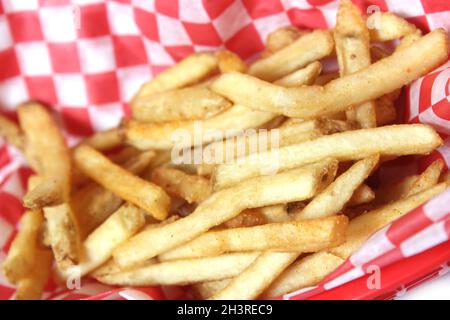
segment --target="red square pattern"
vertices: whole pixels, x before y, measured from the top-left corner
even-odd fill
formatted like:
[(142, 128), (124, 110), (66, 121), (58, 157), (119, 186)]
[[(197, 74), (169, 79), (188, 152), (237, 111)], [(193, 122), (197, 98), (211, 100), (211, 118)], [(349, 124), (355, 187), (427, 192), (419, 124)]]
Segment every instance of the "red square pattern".
[(135, 9), (134, 12), (134, 17), (137, 25), (140, 29), (141, 32), (151, 40), (159, 42), (159, 37), (155, 14), (139, 9)]
[(432, 13), (439, 12), (450, 11), (450, 1), (446, 0), (421, 0), (425, 13)]
[(189, 36), (194, 44), (196, 45), (219, 46), (222, 42), (219, 35), (216, 30), (213, 24), (205, 23), (207, 24), (200, 24), (194, 23), (182, 22)]
[(309, 9), (305, 10), (301, 9), (290, 9), (287, 13), (290, 20), (292, 24), (298, 27), (303, 28), (312, 29), (316, 28), (320, 28), (324, 29), (328, 27), (326, 20), (321, 11), (317, 9)]
[(100, 36), (109, 35), (110, 31), (108, 22), (106, 5), (104, 2), (99, 4), (85, 5), (80, 7), (80, 28), (78, 32), (79, 37), (84, 38), (96, 37)]
[(47, 104), (53, 105), (57, 103), (57, 98), (55, 88), (53, 81), (51, 77), (43, 76), (39, 76), (35, 77), (25, 77), (26, 84), (30, 98), (34, 100), (38, 100)]
[(211, 19), (214, 19), (221, 15), (234, 1), (235, 0), (202, 0), (203, 2), (203, 6)]
[(250, 24), (243, 28), (225, 43), (225, 47), (230, 50), (238, 54), (241, 58), (246, 59), (259, 52), (264, 49), (264, 45), (262, 41), (253, 24)]
[(62, 119), (65, 127), (68, 132), (75, 135), (82, 136), (89, 135), (94, 132), (90, 124), (89, 114), (87, 108), (79, 107), (81, 108), (67, 107), (63, 107), (61, 111)]
[(117, 79), (115, 72), (105, 72), (107, 73), (94, 74), (85, 76), (86, 84), (87, 91), (90, 104), (103, 104), (107, 103), (116, 102), (119, 100), (119, 89)]
[(138, 36), (122, 36), (120, 37), (113, 37), (113, 41), (116, 61), (118, 67), (126, 67), (146, 64), (148, 63), (146, 54), (144, 46), (142, 42), (142, 38)]
[(194, 52), (194, 48), (191, 46), (168, 46), (164, 48), (166, 49), (166, 50), (176, 62), (177, 62), (183, 59)]
[(38, 13), (33, 11), (26, 11), (13, 13), (7, 15), (12, 36), (14, 41), (17, 42), (36, 41), (43, 40), (43, 35), (39, 19)]
[(166, 1), (168, 0), (155, 0), (155, 9), (158, 13), (175, 18), (179, 18), (179, 13), (178, 15), (179, 9), (178, 0)]
[(280, 0), (268, 0), (264, 1), (256, 0), (243, 0), (243, 3), (247, 11), (251, 18), (255, 19), (275, 14), (282, 12), (284, 9), (282, 5)]
[(73, 73), (80, 72), (80, 61), (77, 49), (76, 43), (48, 43), (48, 47), (53, 69), (56, 73)]
[(426, 16), (418, 16), (414, 17), (410, 17), (406, 18), (406, 20), (415, 25), (421, 30), (425, 33), (428, 33), (430, 30)]
[(1, 51), (0, 52), (0, 81), (12, 77), (16, 76), (20, 74), (20, 71), (17, 59), (15, 52), (13, 48), (12, 48)]

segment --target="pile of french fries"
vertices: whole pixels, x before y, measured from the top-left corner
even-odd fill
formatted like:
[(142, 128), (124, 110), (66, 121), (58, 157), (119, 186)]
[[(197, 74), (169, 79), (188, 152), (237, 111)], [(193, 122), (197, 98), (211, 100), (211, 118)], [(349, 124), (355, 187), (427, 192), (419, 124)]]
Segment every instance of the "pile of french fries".
[[(0, 118), (0, 132), (8, 142), (22, 150), (35, 173), (30, 179), (23, 203), (27, 209), (20, 221), (20, 229), (2, 266), (5, 277), (17, 287), (16, 299), (39, 299), (49, 278), (53, 277), (63, 284), (68, 278), (90, 276), (105, 284), (121, 286), (191, 285), (200, 299), (240, 299), (273, 298), (317, 283), (341, 264), (374, 232), (443, 191), (449, 184), (448, 174), (442, 174), (444, 164), (439, 159), (420, 174), (407, 177), (395, 184), (382, 184), (375, 188), (366, 182), (382, 163), (401, 156), (429, 154), (443, 143), (432, 127), (424, 125), (392, 125), (398, 116), (395, 104), (402, 87), (433, 70), (448, 58), (449, 48), (446, 31), (439, 29), (424, 35), (413, 25), (391, 13), (377, 13), (366, 18), (349, 0), (342, 0), (338, 10), (336, 27), (332, 30), (307, 31), (289, 27), (278, 29), (270, 34), (262, 57), (248, 65), (233, 53), (226, 51), (193, 54), (143, 85), (132, 101), (132, 119), (124, 119), (120, 127), (95, 134), (69, 149), (48, 108), (35, 101), (18, 106), (19, 126), (5, 118)], [(198, 123), (205, 129), (228, 133), (221, 136), (210, 135), (184, 141), (182, 147), (193, 150), (202, 147), (223, 162), (178, 164), (172, 160), (173, 134), (180, 129), (193, 134)], [(259, 152), (251, 148), (250, 137), (235, 135), (245, 129), (265, 129), (278, 136), (278, 147)], [(320, 59), (337, 56), (339, 74), (323, 74)], [(225, 145), (234, 149), (242, 142), (246, 151), (227, 162), (224, 156)], [(377, 43), (400, 39), (394, 52), (384, 51)], [(262, 173), (276, 156), (278, 171), (269, 175)]]

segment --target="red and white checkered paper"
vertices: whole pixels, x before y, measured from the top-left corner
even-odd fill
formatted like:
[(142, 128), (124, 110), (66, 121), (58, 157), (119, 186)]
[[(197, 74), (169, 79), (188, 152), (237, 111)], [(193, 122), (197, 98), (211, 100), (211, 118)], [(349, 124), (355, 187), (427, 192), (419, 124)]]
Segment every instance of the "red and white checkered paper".
[[(216, 50), (224, 47), (250, 60), (263, 50), (265, 38), (269, 32), (281, 26), (292, 25), (304, 28), (330, 28), (334, 26), (338, 1), (331, 0), (111, 0), (0, 0), (0, 112), (14, 119), (16, 105), (28, 99), (37, 99), (50, 104), (71, 145), (86, 135), (116, 126), (122, 117), (129, 115), (128, 101), (143, 82), (193, 52)], [(446, 273), (450, 259), (450, 190), (442, 194), (372, 236), (367, 243), (337, 270), (316, 287), (287, 295), (283, 299), (322, 298), (391, 298), (411, 286)], [(403, 91), (405, 115), (399, 121), (407, 123), (421, 122), (433, 125), (445, 140), (445, 144), (432, 154), (425, 157), (409, 157), (388, 163), (381, 172), (383, 179), (390, 179), (421, 171), (435, 159), (440, 158), (450, 165), (450, 61), (435, 71), (415, 82)], [(21, 201), (30, 171), (21, 153), (0, 140), (0, 264), (16, 232), (18, 219), (24, 211)], [(354, 0), (363, 12), (371, 13), (376, 10), (396, 12), (425, 31), (443, 27), (450, 32), (450, 2), (439, 0)], [(49, 283), (44, 299), (166, 299), (189, 298), (188, 290), (182, 287), (114, 288), (97, 283), (90, 279), (84, 279), (80, 290), (68, 290)], [(366, 277), (368, 265), (379, 265), (382, 269), (382, 289), (372, 292), (365, 285), (357, 286)], [(14, 290), (0, 274), (0, 300), (13, 297)]]

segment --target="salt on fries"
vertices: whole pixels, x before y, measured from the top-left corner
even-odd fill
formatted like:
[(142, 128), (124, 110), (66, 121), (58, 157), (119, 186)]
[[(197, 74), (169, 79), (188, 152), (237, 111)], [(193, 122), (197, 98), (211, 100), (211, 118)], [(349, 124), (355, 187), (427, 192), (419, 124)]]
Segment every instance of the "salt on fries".
[[(375, 187), (369, 178), (383, 163), (401, 156), (429, 154), (443, 143), (439, 135), (427, 124), (393, 125), (397, 118), (396, 100), (400, 97), (402, 87), (439, 66), (448, 56), (448, 38), (444, 30), (438, 29), (425, 35), (411, 23), (392, 13), (376, 13), (365, 19), (350, 1), (342, 0), (338, 9), (336, 29), (332, 30), (300, 30), (294, 27), (283, 27), (269, 33), (263, 55), (248, 65), (238, 55), (226, 50), (193, 54), (141, 86), (131, 102), (132, 116), (116, 128), (96, 133), (69, 149), (48, 108), (36, 102), (25, 103), (18, 108), (19, 125), (0, 115), (0, 135), (24, 154), (36, 174), (30, 177), (24, 203), (28, 209), (20, 220), (21, 226), (2, 265), (5, 278), (17, 287), (16, 299), (39, 299), (48, 280), (55, 271), (61, 279), (90, 276), (105, 284), (125, 286), (169, 285), (191, 285), (196, 296), (203, 299), (239, 299), (272, 298), (317, 284), (346, 260), (376, 231), (445, 190), (450, 182), (441, 159), (431, 163), (422, 173), (408, 176), (394, 183), (382, 181)], [(336, 52), (340, 73), (323, 73), (321, 59), (333, 57)], [(392, 54), (373, 43), (392, 40), (399, 43)], [(191, 155), (202, 154), (202, 160), (180, 161), (179, 154), (189, 151)]]

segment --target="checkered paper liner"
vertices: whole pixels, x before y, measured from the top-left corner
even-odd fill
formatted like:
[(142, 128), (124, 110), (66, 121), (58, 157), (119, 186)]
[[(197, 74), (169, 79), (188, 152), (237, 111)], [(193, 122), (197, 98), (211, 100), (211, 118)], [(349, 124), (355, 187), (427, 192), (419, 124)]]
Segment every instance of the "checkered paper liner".
[[(143, 82), (193, 52), (227, 49), (235, 52), (245, 59), (251, 60), (262, 51), (267, 34), (278, 27), (292, 25), (304, 28), (330, 28), (334, 26), (338, 0), (118, 0), (114, 1), (90, 0), (0, 0), (0, 112), (14, 119), (16, 105), (29, 99), (37, 99), (50, 104), (70, 144), (74, 144), (84, 136), (116, 126), (122, 117), (130, 114), (128, 101)], [(282, 299), (339, 298), (391, 298), (411, 287), (447, 272), (450, 259), (450, 190), (442, 194), (374, 234), (361, 249), (317, 286), (287, 295)], [(416, 81), (404, 90), (402, 102), (404, 113), (400, 122), (431, 124), (446, 141), (438, 150), (425, 157), (409, 157), (386, 164), (381, 171), (381, 178), (385, 180), (422, 171), (432, 161), (439, 158), (450, 166), (450, 61), (430, 74)], [(17, 231), (17, 223), (24, 210), (21, 203), (27, 179), (31, 172), (20, 152), (0, 140), (0, 264), (3, 259)], [(115, 288), (100, 284), (91, 279), (83, 279), (81, 289), (68, 290), (51, 283), (47, 287), (44, 299), (177, 299), (190, 297), (188, 287)], [(438, 0), (355, 0), (356, 4), (367, 14), (377, 10), (396, 12), (426, 32), (441, 26), (450, 32), (450, 2)], [(366, 277), (368, 265), (379, 265), (382, 269), (383, 289), (372, 292), (364, 286), (356, 290), (356, 285)], [(0, 300), (13, 297), (14, 289), (0, 274)], [(328, 71), (337, 68), (335, 64), (325, 64)], [(399, 272), (406, 277), (398, 277)]]

